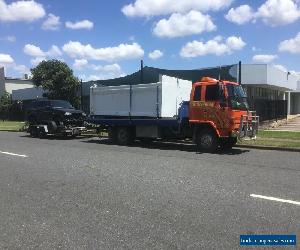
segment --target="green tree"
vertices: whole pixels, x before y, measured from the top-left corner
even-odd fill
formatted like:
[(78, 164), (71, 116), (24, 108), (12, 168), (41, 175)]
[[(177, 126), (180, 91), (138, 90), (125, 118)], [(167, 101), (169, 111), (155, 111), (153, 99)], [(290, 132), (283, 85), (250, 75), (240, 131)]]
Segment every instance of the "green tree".
[(48, 92), (43, 95), (50, 99), (59, 99), (68, 101), (77, 108), (80, 104), (80, 99), (78, 95), (80, 84), (79, 80), (73, 74), (73, 72), (66, 63), (58, 60), (49, 60), (47, 61), (43, 61), (40, 63), (35, 68), (31, 69), (32, 76), (32, 80), (36, 87), (41, 87)]
[(9, 93), (5, 91), (1, 97), (0, 100), (0, 117), (3, 121), (4, 120), (9, 118), (9, 110), (12, 102), (11, 101), (11, 97)]

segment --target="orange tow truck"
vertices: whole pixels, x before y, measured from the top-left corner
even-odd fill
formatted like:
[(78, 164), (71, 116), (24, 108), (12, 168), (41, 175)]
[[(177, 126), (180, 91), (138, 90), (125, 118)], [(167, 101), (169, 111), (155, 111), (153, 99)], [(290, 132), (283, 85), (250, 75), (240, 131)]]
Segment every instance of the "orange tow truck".
[[(247, 103), (247, 99), (242, 86), (234, 82), (212, 79), (214, 78), (204, 77), (200, 81), (193, 84), (191, 90), (189, 100), (180, 102), (177, 114), (173, 117), (161, 117), (159, 111), (161, 105), (160, 100), (159, 85), (156, 93), (151, 92), (157, 98), (152, 98), (150, 103), (147, 102), (147, 107), (151, 107), (158, 111), (156, 116), (149, 117), (132, 115), (131, 105), (129, 112), (119, 115), (119, 111), (112, 114), (105, 110), (103, 115), (96, 114), (94, 111), (103, 107), (103, 97), (109, 93), (109, 87), (96, 87), (91, 89), (91, 114), (87, 121), (98, 126), (98, 132), (106, 132), (112, 142), (122, 145), (126, 145), (131, 143), (136, 139), (148, 143), (154, 140), (172, 140), (176, 139), (180, 140), (191, 139), (198, 146), (200, 150), (207, 152), (213, 152), (218, 149), (228, 149), (232, 147), (237, 143), (238, 139), (255, 139), (258, 130), (259, 118), (254, 111), (250, 111)], [(132, 103), (132, 96), (140, 95), (141, 91), (131, 92), (133, 87), (121, 86), (119, 91), (118, 87), (112, 87), (113, 94), (121, 96), (124, 92), (124, 89), (128, 89), (128, 103)], [(107, 98), (106, 107), (113, 106), (118, 98), (114, 102), (113, 98)], [(139, 85), (145, 90), (147, 85)], [(120, 106), (120, 111), (124, 110), (124, 106)], [(94, 93), (101, 93), (97, 95)]]
[(214, 151), (217, 147), (226, 148), (230, 148), (236, 144), (238, 139), (243, 139), (247, 138), (255, 140), (258, 129), (259, 119), (255, 111), (249, 111), (247, 100), (247, 98), (241, 85), (235, 82), (221, 81), (208, 77), (204, 77), (201, 81), (193, 84), (189, 106), (189, 123), (193, 130), (193, 140), (198, 146), (206, 151)]

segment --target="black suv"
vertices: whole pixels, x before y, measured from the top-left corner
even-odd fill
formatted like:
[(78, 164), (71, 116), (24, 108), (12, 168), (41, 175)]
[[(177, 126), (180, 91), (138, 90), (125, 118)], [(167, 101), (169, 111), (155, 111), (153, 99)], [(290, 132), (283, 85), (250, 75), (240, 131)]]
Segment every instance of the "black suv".
[(44, 124), (46, 125), (50, 124), (56, 128), (61, 127), (67, 128), (72, 127), (83, 127), (85, 122), (86, 116), (84, 112), (80, 110), (76, 110), (69, 102), (62, 100), (55, 100), (41, 99), (39, 100), (35, 100), (31, 102), (27, 109), (26, 115), (28, 121), (30, 125)]

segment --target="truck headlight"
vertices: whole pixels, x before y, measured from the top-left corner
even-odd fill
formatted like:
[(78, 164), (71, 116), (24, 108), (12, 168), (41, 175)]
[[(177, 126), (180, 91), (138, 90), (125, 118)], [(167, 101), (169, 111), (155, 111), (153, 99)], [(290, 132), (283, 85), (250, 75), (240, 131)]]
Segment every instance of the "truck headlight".
[(71, 116), (72, 114), (73, 113), (67, 112), (65, 112), (65, 116)]

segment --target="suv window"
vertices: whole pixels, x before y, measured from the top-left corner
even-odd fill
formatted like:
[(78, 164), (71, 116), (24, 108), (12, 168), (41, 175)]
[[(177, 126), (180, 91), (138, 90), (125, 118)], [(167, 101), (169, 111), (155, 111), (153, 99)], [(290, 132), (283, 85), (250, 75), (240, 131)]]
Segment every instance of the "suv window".
[(195, 88), (194, 97), (194, 101), (200, 101), (201, 99), (201, 86), (196, 86)]
[(206, 86), (206, 90), (205, 99), (207, 101), (215, 101), (219, 100), (219, 85), (217, 84), (215, 85), (210, 85)]

